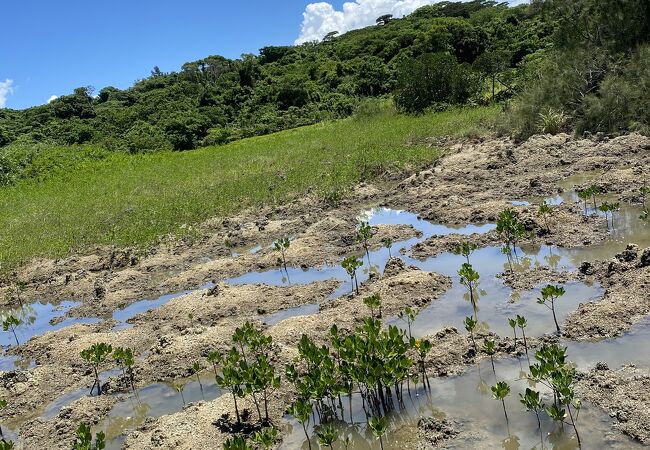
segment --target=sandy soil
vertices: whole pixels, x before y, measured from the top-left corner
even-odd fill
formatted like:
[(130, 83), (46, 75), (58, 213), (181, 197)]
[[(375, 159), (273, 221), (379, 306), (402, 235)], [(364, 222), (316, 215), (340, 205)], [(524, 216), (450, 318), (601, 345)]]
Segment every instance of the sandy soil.
[[(383, 185), (359, 185), (335, 208), (308, 196), (292, 204), (248, 210), (232, 218), (215, 218), (197, 226), (189, 238), (164, 237), (148, 250), (101, 248), (61, 260), (35, 260), (18, 270), (13, 279), (27, 283), (22, 300), (45, 299), (53, 302), (72, 299), (81, 303), (66, 315), (73, 317), (99, 317), (106, 320), (94, 325), (76, 325), (40, 335), (8, 353), (35, 361), (36, 368), (0, 373), (0, 397), (10, 402), (0, 413), (0, 422), (19, 425), (19, 448), (69, 448), (78, 421), (100, 422), (118, 397), (82, 397), (48, 421), (37, 417), (44, 407), (61, 395), (92, 386), (92, 372), (79, 356), (80, 351), (97, 342), (133, 347), (137, 355), (136, 381), (139, 388), (156, 381), (188, 376), (191, 363), (213, 349), (226, 349), (234, 329), (248, 320), (259, 321), (262, 316), (299, 305), (320, 304), (319, 314), (291, 317), (265, 329), (278, 349), (277, 364), (289, 361), (296, 353), (295, 344), (304, 332), (322, 342), (332, 324), (351, 330), (368, 311), (361, 301), (366, 295), (381, 294), (383, 317), (392, 317), (407, 306), (422, 307), (437, 300), (452, 285), (447, 277), (406, 266), (398, 257), (390, 259), (383, 276), (374, 276), (361, 285), (361, 295), (347, 295), (335, 300), (327, 299), (340, 283), (334, 280), (280, 287), (262, 285), (229, 285), (224, 280), (251, 272), (278, 268), (278, 253), (271, 248), (274, 240), (287, 235), (293, 239), (286, 260), (291, 267), (309, 268), (339, 263), (343, 256), (363, 253), (362, 246), (353, 239), (359, 212), (376, 205), (408, 210), (428, 220), (451, 226), (492, 222), (506, 206), (518, 210), (529, 233), (523, 245), (555, 245), (569, 248), (597, 244), (609, 237), (604, 222), (596, 216), (582, 218), (579, 204), (554, 205), (549, 230), (538, 216), (536, 204), (514, 206), (509, 202), (558, 194), (560, 180), (585, 171), (600, 170), (599, 184), (622, 201), (638, 203), (639, 180), (650, 174), (650, 139), (635, 135), (597, 142), (561, 136), (537, 136), (520, 145), (504, 139), (452, 144), (446, 156), (430, 168), (411, 174), (393, 174)], [(559, 283), (576, 279), (599, 283), (606, 289), (603, 299), (582, 305), (565, 320), (565, 337), (581, 340), (619, 335), (650, 313), (650, 250), (632, 246), (609, 261), (594, 261), (569, 274), (538, 267), (504, 276), (504, 282), (516, 289), (525, 289), (551, 277)], [(232, 408), (227, 395), (214, 400), (190, 405), (180, 412), (148, 421), (128, 437), (124, 449), (176, 449), (219, 448), (227, 436), (212, 424)], [(626, 414), (627, 420), (618, 419), (618, 429), (648, 444), (649, 415), (634, 415), (632, 407), (649, 408), (644, 399), (631, 396), (648, 380), (628, 367), (617, 371), (588, 373), (581, 383), (592, 387), (610, 383), (615, 388), (584, 389), (585, 398), (609, 411), (616, 409)], [(426, 362), (430, 377), (461, 373), (486, 355), (476, 354), (467, 335), (449, 327), (429, 337), (435, 345)], [(215, 283), (215, 289), (199, 289), (131, 319), (128, 326), (113, 330), (112, 312), (142, 299), (200, 287), (209, 281)], [(413, 247), (409, 254), (421, 260), (453, 249), (460, 240), (469, 240), (480, 246), (500, 244), (495, 231), (481, 235), (433, 237)], [(457, 424), (428, 419), (420, 425), (412, 448), (433, 448), (457, 436)], [(419, 235), (411, 226), (375, 226), (371, 247), (376, 250), (385, 236), (397, 241)], [(294, 393), (283, 387), (271, 401), (271, 418), (278, 424)], [(515, 352), (511, 338), (495, 335), (501, 357)], [(0, 287), (0, 299), (7, 304), (16, 301), (12, 283)], [(115, 368), (108, 362), (101, 370)]]

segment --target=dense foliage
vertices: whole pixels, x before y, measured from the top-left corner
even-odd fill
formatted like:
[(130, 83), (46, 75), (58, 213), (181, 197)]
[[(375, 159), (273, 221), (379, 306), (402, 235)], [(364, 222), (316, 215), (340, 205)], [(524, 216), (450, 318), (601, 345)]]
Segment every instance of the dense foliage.
[[(244, 55), (237, 61), (215, 56), (184, 64), (179, 72), (163, 73), (155, 67), (149, 76), (124, 91), (110, 86), (96, 92), (92, 87), (81, 87), (49, 104), (18, 111), (0, 109), (0, 145), (42, 143), (60, 145), (92, 143), (107, 149), (134, 153), (169, 149), (182, 150), (223, 143), (245, 137), (264, 134), (352, 114), (361, 99), (389, 94), (397, 89), (398, 106), (405, 111), (418, 112), (435, 104), (464, 103), (469, 100), (483, 101), (481, 81), (499, 71), (516, 67), (526, 55), (544, 47), (549, 31), (538, 13), (527, 6), (512, 7), (492, 1), (476, 0), (464, 3), (445, 2), (423, 7), (403, 19), (386, 17), (375, 26), (353, 31), (340, 36), (332, 32), (320, 43), (309, 43), (298, 46), (270, 46), (261, 49), (258, 55)], [(10, 173), (30, 165), (31, 153), (21, 149), (2, 156), (0, 165)], [(414, 88), (427, 91), (423, 98), (414, 100), (419, 94)], [(426, 77), (427, 83), (420, 86), (419, 77)]]
[(580, 134), (585, 131), (611, 133), (634, 131), (650, 133), (650, 111), (647, 106), (650, 99), (650, 3), (646, 0), (576, 0), (569, 2), (562, 0), (534, 1), (530, 9), (535, 9), (550, 23), (556, 24), (550, 48), (535, 55), (526, 66), (525, 83), (526, 87), (513, 107), (507, 131), (526, 137), (536, 132), (553, 132), (574, 129)]

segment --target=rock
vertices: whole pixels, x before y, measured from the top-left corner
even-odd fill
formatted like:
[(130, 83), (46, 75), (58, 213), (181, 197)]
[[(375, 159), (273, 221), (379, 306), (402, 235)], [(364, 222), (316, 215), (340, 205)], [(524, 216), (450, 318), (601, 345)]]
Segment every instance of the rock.
[(595, 269), (594, 265), (590, 262), (586, 261), (583, 261), (579, 268), (580, 273), (581, 273), (585, 275), (592, 275), (595, 273)]
[(393, 276), (398, 274), (406, 269), (406, 265), (402, 259), (396, 257), (392, 257), (387, 261), (384, 271), (384, 276), (388, 277)]
[(601, 371), (605, 371), (609, 370), (609, 368), (607, 364), (603, 362), (598, 362), (595, 367), (596, 370)]
[(443, 418), (431, 417), (423, 417), (418, 422), (418, 433), (420, 436), (420, 441), (425, 442), (433, 446), (437, 446), (444, 442), (455, 438), (460, 432), (458, 423)]
[(635, 244), (628, 244), (625, 250), (614, 257), (621, 262), (629, 262), (633, 261), (637, 258), (638, 254), (639, 247)]
[(650, 247), (649, 247), (645, 249), (644, 249), (641, 255), (639, 267), (646, 267), (650, 266)]

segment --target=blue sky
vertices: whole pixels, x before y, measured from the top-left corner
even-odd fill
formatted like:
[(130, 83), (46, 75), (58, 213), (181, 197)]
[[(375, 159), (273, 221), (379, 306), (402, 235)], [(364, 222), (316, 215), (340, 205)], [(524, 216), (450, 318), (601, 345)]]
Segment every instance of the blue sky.
[(68, 94), (76, 87), (90, 85), (98, 89), (110, 85), (125, 89), (136, 80), (148, 76), (155, 64), (165, 71), (178, 70), (183, 63), (216, 54), (234, 58), (244, 53), (255, 53), (264, 45), (284, 45), (316, 38), (335, 28), (341, 31), (367, 25), (384, 12), (406, 13), (417, 7), (436, 0), (354, 0), (344, 8), (342, 0), (336, 0), (314, 5), (304, 0), (239, 0), (235, 2), (212, 0), (85, 0), (8, 0), (0, 4), (0, 15), (4, 18), (0, 23), (0, 107), (19, 109), (47, 102), (50, 97)]

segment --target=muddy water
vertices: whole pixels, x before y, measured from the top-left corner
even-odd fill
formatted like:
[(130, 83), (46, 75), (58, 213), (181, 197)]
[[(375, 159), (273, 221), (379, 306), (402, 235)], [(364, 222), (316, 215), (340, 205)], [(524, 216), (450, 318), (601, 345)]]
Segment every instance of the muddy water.
[[(48, 331), (54, 331), (78, 323), (94, 323), (99, 322), (99, 319), (93, 318), (71, 318), (61, 319), (68, 311), (79, 304), (78, 302), (66, 301), (56, 305), (49, 303), (44, 303), (36, 302), (12, 308), (0, 308), (0, 317), (2, 320), (11, 315), (21, 320), (22, 323), (16, 328), (16, 336), (20, 344), (24, 343), (34, 336), (40, 335)], [(10, 331), (0, 333), (0, 344), (4, 347), (16, 345), (16, 339)]]
[[(431, 379), (431, 392), (425, 392), (420, 385), (416, 395), (405, 396), (404, 408), (389, 415), (389, 431), (384, 438), (384, 449), (402, 449), (405, 441), (413, 440), (416, 433), (418, 420), (422, 417), (448, 418), (456, 422), (462, 433), (450, 448), (459, 449), (475, 448), (486, 449), (502, 448), (509, 449), (541, 449), (570, 450), (579, 448), (572, 428), (565, 425), (564, 430), (542, 414), (540, 431), (534, 413), (526, 412), (519, 400), (519, 394), (531, 385), (524, 377), (527, 360), (508, 359), (495, 362), (495, 373), (488, 359), (461, 376)], [(588, 449), (604, 448), (621, 449), (643, 448), (630, 439), (619, 436), (609, 438), (612, 420), (605, 414), (587, 404), (582, 409), (577, 422), (583, 448)], [(343, 414), (346, 425), (339, 424), (339, 435), (348, 437), (351, 441), (349, 448), (362, 449), (380, 449), (379, 443), (369, 432), (366, 425), (367, 419), (360, 400), (354, 397), (351, 420), (346, 398), (343, 402)], [(281, 449), (309, 448), (300, 424), (292, 420), (293, 431), (282, 444)], [(507, 422), (504, 413), (502, 403), (493, 399), (490, 386), (495, 384), (495, 380), (508, 382), (512, 391), (506, 399)], [(318, 448), (317, 440), (313, 436), (313, 427), (309, 428), (313, 448)], [(340, 449), (346, 448), (340, 440), (333, 448)], [(338, 410), (339, 420), (342, 413)], [(538, 386), (539, 392), (545, 392)]]
[[(202, 387), (194, 377), (172, 383), (155, 383), (137, 390), (137, 396), (132, 394), (115, 404), (110, 411), (107, 418), (95, 427), (95, 432), (102, 431), (106, 434), (107, 450), (120, 450), (127, 434), (143, 424), (147, 417), (155, 418), (181, 411), (185, 404), (206, 400), (213, 400), (220, 396), (222, 392), (215, 382), (214, 374), (210, 372), (205, 372), (200, 375)], [(183, 386), (182, 396), (174, 386)]]

